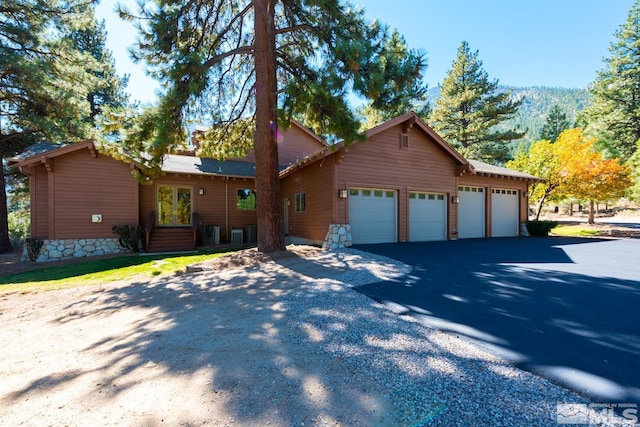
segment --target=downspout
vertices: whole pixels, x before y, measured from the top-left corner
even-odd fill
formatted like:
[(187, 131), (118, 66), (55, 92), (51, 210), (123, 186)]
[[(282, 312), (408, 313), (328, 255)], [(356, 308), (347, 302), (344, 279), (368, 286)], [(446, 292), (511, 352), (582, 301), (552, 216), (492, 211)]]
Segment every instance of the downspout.
[(225, 177), (225, 236), (230, 239), (229, 228), (229, 203), (228, 188), (229, 176)]

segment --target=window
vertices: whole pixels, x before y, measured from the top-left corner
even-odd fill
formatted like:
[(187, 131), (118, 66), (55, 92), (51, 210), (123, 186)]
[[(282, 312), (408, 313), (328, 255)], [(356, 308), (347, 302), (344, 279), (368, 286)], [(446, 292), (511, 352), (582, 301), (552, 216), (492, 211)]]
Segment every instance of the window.
[(238, 210), (256, 210), (256, 194), (255, 190), (249, 189), (237, 189), (237, 203), (236, 205)]
[(408, 134), (400, 134), (400, 148), (403, 149), (408, 149), (409, 147), (409, 138)]
[(299, 193), (295, 195), (295, 211), (297, 212), (301, 212), (306, 211), (306, 200), (305, 193)]

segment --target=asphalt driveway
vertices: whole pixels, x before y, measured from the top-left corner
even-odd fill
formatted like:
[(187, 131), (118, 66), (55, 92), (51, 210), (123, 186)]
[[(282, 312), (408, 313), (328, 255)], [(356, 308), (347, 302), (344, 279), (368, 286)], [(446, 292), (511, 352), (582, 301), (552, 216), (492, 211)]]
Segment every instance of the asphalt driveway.
[(599, 403), (640, 403), (640, 239), (609, 240), (553, 237), (549, 238), (505, 238), (375, 245), (359, 245), (355, 248), (400, 260), (415, 267), (409, 276), (358, 287), (359, 291), (405, 315), (413, 316), (429, 326), (454, 333), (514, 362), (517, 366), (584, 394)]

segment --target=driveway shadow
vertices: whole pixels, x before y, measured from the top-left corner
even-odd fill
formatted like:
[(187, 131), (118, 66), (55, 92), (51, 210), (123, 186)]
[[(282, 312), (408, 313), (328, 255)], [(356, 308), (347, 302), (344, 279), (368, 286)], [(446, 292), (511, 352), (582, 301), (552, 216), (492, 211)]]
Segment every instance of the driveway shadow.
[(602, 402), (640, 402), (640, 325), (637, 315), (640, 299), (640, 241), (567, 238), (506, 238), (399, 244), (393, 245), (362, 245), (359, 249), (394, 258), (412, 265), (414, 269), (411, 274), (398, 280), (380, 282), (355, 288), (361, 292), (403, 314), (411, 316), (428, 326), (461, 336), (513, 362), (518, 366)]
[(29, 302), (19, 311), (7, 310), (0, 333), (4, 362), (0, 369), (0, 418), (13, 425), (54, 423), (62, 425), (337, 425), (383, 426), (440, 425), (504, 425), (506, 420), (519, 425), (555, 425), (557, 402), (584, 403), (581, 397), (524, 373), (466, 343), (399, 316), (335, 280), (341, 280), (369, 262), (342, 254), (332, 259), (302, 264), (292, 256), (282, 261), (226, 271), (178, 275), (142, 282), (117, 284), (22, 296)]

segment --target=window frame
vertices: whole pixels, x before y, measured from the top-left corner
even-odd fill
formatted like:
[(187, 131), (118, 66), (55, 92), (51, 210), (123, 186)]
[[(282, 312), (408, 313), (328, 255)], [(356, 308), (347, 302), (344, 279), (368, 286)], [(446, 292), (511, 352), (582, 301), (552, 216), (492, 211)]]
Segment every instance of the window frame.
[[(236, 188), (236, 210), (241, 211), (256, 211), (257, 207), (256, 190), (251, 188)], [(247, 207), (243, 207), (243, 202), (247, 202), (251, 200), (253, 200), (252, 206)], [(247, 196), (243, 199), (240, 199), (240, 192), (244, 192)]]
[(295, 193), (295, 212), (299, 213), (302, 212), (306, 212), (306, 192)]

